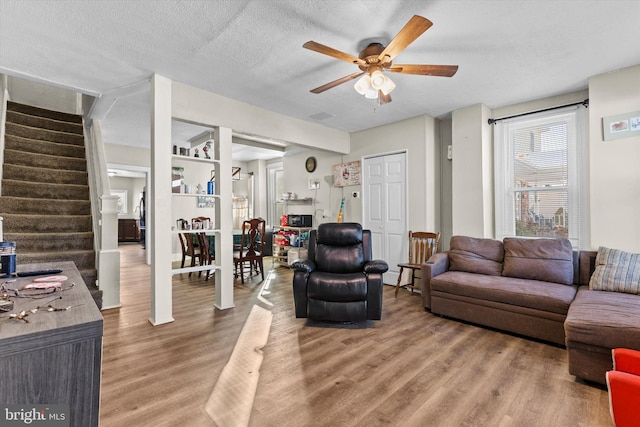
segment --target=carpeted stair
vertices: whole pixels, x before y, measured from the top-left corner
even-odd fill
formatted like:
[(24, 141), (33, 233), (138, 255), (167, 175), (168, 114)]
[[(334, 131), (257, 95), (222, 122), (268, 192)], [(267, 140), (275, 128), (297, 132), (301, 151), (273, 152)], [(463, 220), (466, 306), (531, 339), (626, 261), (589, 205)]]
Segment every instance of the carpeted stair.
[(82, 120), (81, 116), (52, 111), (20, 104), (9, 101), (7, 108), (4, 159), (0, 205), (0, 214), (3, 218), (4, 241), (16, 241), (17, 264), (64, 261), (73, 260), (97, 303), (101, 308), (101, 293), (95, 285), (96, 279), (94, 241)]

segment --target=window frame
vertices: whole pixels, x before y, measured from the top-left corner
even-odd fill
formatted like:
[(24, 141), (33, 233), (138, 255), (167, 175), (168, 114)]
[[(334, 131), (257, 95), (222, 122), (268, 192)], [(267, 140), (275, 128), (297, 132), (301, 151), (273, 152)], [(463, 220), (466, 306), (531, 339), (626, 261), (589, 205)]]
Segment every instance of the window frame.
[[(495, 216), (495, 233), (497, 240), (505, 237), (538, 238), (526, 236), (516, 236), (515, 206), (516, 192), (522, 193), (523, 189), (516, 189), (514, 183), (514, 150), (513, 135), (515, 131), (558, 123), (567, 123), (567, 157), (568, 181), (566, 187), (568, 198), (568, 237), (575, 250), (589, 247), (588, 224), (589, 219), (587, 165), (588, 144), (587, 137), (586, 108), (580, 105), (556, 109), (503, 120), (496, 122), (494, 130)], [(530, 190), (546, 191), (559, 189), (559, 187), (542, 189), (534, 187)]]

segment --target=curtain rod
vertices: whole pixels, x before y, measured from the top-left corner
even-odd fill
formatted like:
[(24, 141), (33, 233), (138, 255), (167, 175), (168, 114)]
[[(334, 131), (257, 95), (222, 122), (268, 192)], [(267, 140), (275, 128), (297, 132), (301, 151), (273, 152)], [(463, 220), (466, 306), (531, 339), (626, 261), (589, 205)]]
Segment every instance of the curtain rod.
[(548, 108), (529, 112), (508, 116), (503, 117), (494, 119), (490, 118), (488, 120), (488, 124), (491, 125), (499, 121), (512, 118), (524, 116), (537, 113), (549, 111), (562, 108), (579, 105), (583, 105), (587, 109), (589, 104), (589, 100), (588, 98), (580, 102), (577, 102)]

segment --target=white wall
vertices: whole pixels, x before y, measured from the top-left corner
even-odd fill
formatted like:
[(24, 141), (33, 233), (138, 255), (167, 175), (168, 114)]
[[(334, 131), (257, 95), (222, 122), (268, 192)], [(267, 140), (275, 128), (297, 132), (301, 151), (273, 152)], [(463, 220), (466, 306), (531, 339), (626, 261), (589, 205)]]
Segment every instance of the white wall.
[(104, 146), (106, 159), (108, 164), (112, 164), (136, 166), (148, 168), (150, 167), (150, 149), (115, 144), (105, 141)]
[[(284, 175), (284, 191), (294, 193), (299, 199), (312, 198), (314, 202), (310, 204), (288, 203), (285, 212), (291, 214), (303, 214), (316, 215), (314, 225), (325, 222), (336, 221), (341, 199), (344, 193), (342, 189), (333, 187), (333, 165), (342, 162), (343, 155), (319, 150), (311, 150), (282, 158)], [(316, 171), (309, 173), (305, 168), (306, 159), (310, 156), (314, 156), (317, 161)], [(309, 178), (319, 179), (320, 183), (318, 190), (309, 189)], [(329, 215), (323, 219), (323, 212)], [(344, 221), (350, 220), (345, 216)]]
[[(343, 157), (344, 162), (359, 160), (364, 156), (390, 153), (406, 149), (408, 162), (408, 228), (415, 230), (439, 230), (439, 187), (439, 129), (434, 118), (425, 115), (394, 123), (370, 129), (351, 133), (351, 152)], [(345, 220), (362, 221), (362, 199), (354, 199), (350, 197), (346, 197), (345, 212)], [(345, 187), (346, 196), (350, 196), (352, 191), (361, 191), (361, 186)]]
[(640, 132), (635, 132), (635, 137), (607, 141), (603, 141), (602, 122), (603, 117), (636, 111), (640, 111), (640, 65), (592, 77), (589, 82), (589, 123), (591, 234), (591, 246), (595, 249), (600, 245), (640, 253)]
[(73, 91), (36, 82), (8, 76), (8, 86), (11, 101), (57, 111), (73, 114), (80, 114), (81, 95)]
[(146, 184), (145, 178), (131, 178), (114, 176), (109, 178), (110, 188), (114, 190), (127, 190), (127, 214), (119, 215), (118, 218), (127, 218), (140, 219), (140, 213), (136, 209), (138, 208), (140, 199), (140, 194)]
[(213, 118), (216, 125), (229, 128), (241, 132), (280, 140), (302, 145), (344, 153), (349, 151), (349, 133), (317, 124), (281, 115), (270, 111), (202, 90), (177, 82), (173, 82), (174, 110), (173, 117), (183, 117), (188, 112), (192, 114), (189, 120), (198, 123), (210, 123)]
[(454, 111), (452, 115), (452, 231), (453, 235), (465, 235), (479, 237), (493, 237), (494, 233), (493, 206), (493, 147), (490, 130), (487, 120), (490, 116), (490, 111), (486, 105), (478, 104)]

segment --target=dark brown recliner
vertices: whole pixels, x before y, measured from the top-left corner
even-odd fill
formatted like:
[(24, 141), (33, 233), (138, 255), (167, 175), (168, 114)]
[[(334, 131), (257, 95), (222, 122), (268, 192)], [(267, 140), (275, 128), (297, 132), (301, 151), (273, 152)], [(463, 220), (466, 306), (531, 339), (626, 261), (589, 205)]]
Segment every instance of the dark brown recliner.
[(388, 269), (387, 262), (380, 260), (372, 260), (371, 235), (370, 230), (363, 230), (359, 223), (325, 223), (310, 232), (308, 254), (308, 258), (294, 261), (290, 267), (294, 271), (293, 286), (296, 317), (325, 321), (352, 322), (381, 319), (382, 306), (382, 276)]

